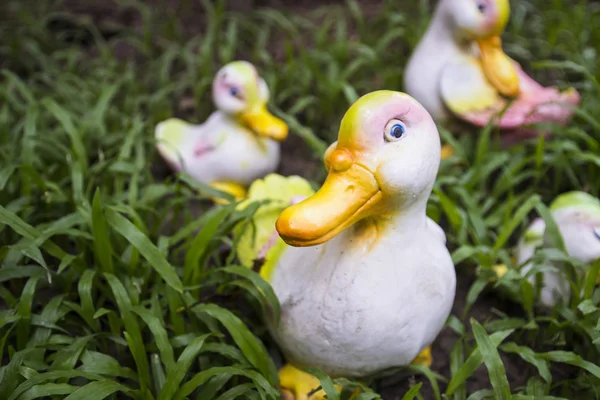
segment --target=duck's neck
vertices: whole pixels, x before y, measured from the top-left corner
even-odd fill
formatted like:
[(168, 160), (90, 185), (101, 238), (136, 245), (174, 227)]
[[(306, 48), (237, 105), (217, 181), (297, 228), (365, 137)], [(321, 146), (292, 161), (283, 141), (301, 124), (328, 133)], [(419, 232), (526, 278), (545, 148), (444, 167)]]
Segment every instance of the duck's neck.
[(472, 42), (463, 36), (457, 28), (452, 18), (452, 11), (448, 8), (451, 6), (447, 3), (442, 3), (436, 8), (429, 28), (424, 38), (426, 40), (437, 45), (439, 47), (445, 46), (454, 47), (459, 50), (469, 52), (472, 46)]
[(246, 128), (249, 130), (239, 117), (233, 114), (227, 113), (221, 111), (221, 114), (224, 121)]
[(227, 113), (220, 111), (222, 118), (225, 122), (241, 128), (249, 135), (250, 135), (260, 143), (264, 142), (264, 138), (260, 136), (260, 135), (245, 124), (240, 118), (235, 115)]
[(398, 211), (387, 215), (367, 218), (358, 222), (349, 230), (347, 239), (353, 243), (358, 243), (367, 250), (382, 240), (406, 243), (416, 239), (422, 230), (426, 228), (427, 224), (426, 209), (426, 202), (419, 201)]

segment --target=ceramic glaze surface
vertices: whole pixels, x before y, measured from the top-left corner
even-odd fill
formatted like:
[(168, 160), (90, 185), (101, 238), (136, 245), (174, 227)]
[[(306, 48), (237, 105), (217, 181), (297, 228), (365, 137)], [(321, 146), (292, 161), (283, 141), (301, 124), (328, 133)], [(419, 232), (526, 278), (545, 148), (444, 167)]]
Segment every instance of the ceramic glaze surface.
[(289, 246), (280, 257), (270, 280), (281, 304), (281, 320), (279, 326), (271, 326), (273, 334), (291, 363), (301, 367), (317, 367), (334, 376), (365, 376), (389, 367), (407, 365), (435, 339), (448, 317), (455, 295), (455, 271), (450, 255), (445, 246), (445, 235), (439, 226), (425, 216), (426, 204), (439, 168), (440, 138), (430, 115), (411, 97), (398, 92), (380, 91), (363, 96), (347, 112), (341, 124), (338, 139), (326, 152), (325, 161), (329, 174), (324, 184), (316, 194), (285, 210), (277, 220), (277, 230)]
[(280, 148), (279, 141), (287, 136), (287, 127), (284, 122), (270, 114), (266, 108), (269, 92), (265, 82), (250, 63), (238, 61), (228, 64), (218, 72), (213, 82), (213, 99), (218, 108), (203, 124), (193, 125), (177, 119), (170, 119), (157, 125), (155, 134), (157, 141), (157, 148), (165, 160), (176, 170), (185, 171), (198, 181), (209, 184), (219, 181), (248, 185), (254, 180), (274, 171), (278, 166), (280, 158)]
[(404, 232), (389, 231), (390, 239), (381, 239), (373, 249), (346, 246), (356, 240), (357, 231), (353, 228), (326, 243), (309, 249), (293, 248), (284, 253), (275, 270), (272, 282), (282, 307), (280, 328), (276, 332), (277, 339), (289, 360), (296, 365), (317, 367), (334, 376), (364, 376), (389, 367), (408, 365), (422, 350), (433, 342), (449, 315), (455, 290), (455, 276), (451, 259), (442, 241), (426, 224), (412, 226)]
[[(545, 88), (526, 75), (518, 64), (507, 56), (502, 49), (500, 36), (509, 18), (509, 5), (507, 0), (440, 0), (428, 29), (409, 61), (404, 75), (406, 91), (421, 103), (436, 120), (455, 115), (475, 125), (484, 126), (493, 118), (500, 127), (508, 130), (539, 122), (565, 123), (572, 114), (572, 106), (577, 105), (580, 99), (578, 94), (573, 88), (561, 93), (555, 88)], [(507, 98), (513, 98), (513, 102), (500, 117), (507, 104)], [(525, 137), (536, 132), (520, 130)]]
[[(584, 192), (575, 191), (563, 194), (555, 199), (551, 206), (553, 216), (558, 226), (569, 255), (585, 263), (592, 263), (600, 258), (600, 200)], [(519, 242), (516, 253), (517, 263), (520, 265), (526, 262), (534, 255), (537, 248), (547, 246), (547, 239), (545, 235), (545, 222), (541, 219), (536, 219), (530, 226), (523, 237)], [(566, 301), (570, 293), (570, 286), (564, 276), (558, 272), (547, 271), (543, 272), (543, 284), (541, 292), (540, 302), (547, 306), (552, 307), (559, 301)], [(523, 274), (528, 273), (533, 266), (528, 263), (522, 269)], [(535, 283), (535, 277), (531, 276), (530, 281)]]

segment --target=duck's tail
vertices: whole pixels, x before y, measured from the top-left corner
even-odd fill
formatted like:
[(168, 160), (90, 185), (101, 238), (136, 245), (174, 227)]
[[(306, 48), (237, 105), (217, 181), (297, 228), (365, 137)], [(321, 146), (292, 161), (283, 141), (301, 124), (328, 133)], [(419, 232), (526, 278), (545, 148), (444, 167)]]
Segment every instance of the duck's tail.
[(182, 169), (183, 160), (182, 159), (181, 150), (184, 146), (187, 132), (191, 125), (185, 121), (175, 118), (171, 118), (157, 124), (155, 131), (156, 146), (160, 154), (171, 167), (178, 171)]

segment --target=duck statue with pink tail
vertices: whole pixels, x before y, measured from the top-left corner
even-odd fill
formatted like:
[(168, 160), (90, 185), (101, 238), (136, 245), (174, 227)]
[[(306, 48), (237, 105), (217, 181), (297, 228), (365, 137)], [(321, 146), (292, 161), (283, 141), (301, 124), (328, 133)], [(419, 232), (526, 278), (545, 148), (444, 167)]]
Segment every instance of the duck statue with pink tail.
[(486, 126), (491, 119), (503, 132), (503, 140), (508, 143), (538, 135), (537, 131), (526, 128), (532, 124), (546, 122), (566, 124), (580, 100), (578, 92), (572, 88), (562, 92), (553, 87), (544, 87), (528, 76), (517, 63), (504, 53), (500, 37), (509, 19), (510, 11), (508, 0), (440, 0), (429, 28), (409, 60), (404, 77), (405, 90), (425, 107), (436, 120), (452, 115), (477, 126)]

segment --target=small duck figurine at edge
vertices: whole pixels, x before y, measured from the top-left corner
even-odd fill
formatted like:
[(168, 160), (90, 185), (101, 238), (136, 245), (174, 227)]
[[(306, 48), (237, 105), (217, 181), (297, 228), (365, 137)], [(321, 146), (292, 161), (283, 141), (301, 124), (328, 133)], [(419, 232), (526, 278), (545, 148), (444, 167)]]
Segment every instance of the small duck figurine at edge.
[(286, 398), (307, 399), (307, 393), (319, 386), (318, 380), (302, 371), (305, 367), (316, 367), (334, 377), (364, 377), (388, 368), (408, 365), (420, 355), (426, 364), (429, 347), (445, 324), (454, 300), (456, 279), (453, 262), (445, 244), (445, 234), (439, 226), (426, 216), (426, 205), (438, 172), (441, 147), (437, 128), (429, 114), (418, 102), (404, 93), (389, 91), (376, 91), (360, 98), (350, 107), (342, 120), (337, 141), (330, 146), (324, 157), (329, 176), (315, 194), (284, 210), (276, 221), (276, 229), (288, 246), (279, 256), (269, 279), (281, 305), (281, 318), (277, 325), (270, 323), (269, 329), (290, 363), (280, 370), (280, 385)]
[(252, 64), (244, 61), (236, 61), (228, 64), (219, 70), (214, 79), (212, 89), (213, 98), (218, 110), (211, 114), (207, 121), (203, 124), (195, 126), (175, 118), (169, 119), (158, 124), (155, 131), (158, 151), (171, 167), (178, 171), (185, 171), (198, 181), (208, 184), (219, 190), (233, 194), (237, 198), (243, 198), (245, 194), (245, 187), (254, 180), (275, 171), (278, 166), (280, 158), (280, 142), (287, 137), (288, 127), (283, 121), (269, 113), (266, 106), (269, 96), (269, 89)]
[(485, 126), (492, 118), (496, 118), (495, 122), (503, 131), (503, 142), (509, 144), (538, 135), (537, 131), (525, 128), (526, 125), (542, 122), (565, 124), (573, 113), (573, 108), (581, 102), (578, 92), (572, 88), (562, 92), (553, 87), (545, 88), (524, 73), (520, 65), (503, 53), (500, 37), (510, 17), (509, 0), (440, 0), (429, 28), (409, 60), (404, 76), (405, 91), (419, 101), (437, 120), (448, 116), (448, 111), (462, 119), (477, 126)]
[[(580, 191), (571, 191), (558, 196), (550, 205), (550, 209), (563, 239), (567, 253), (572, 257), (586, 263), (591, 263), (600, 259), (600, 200), (587, 193)], [(544, 246), (546, 225), (543, 219), (539, 218), (532, 222), (518, 243), (515, 254), (515, 261), (517, 265), (523, 265), (520, 272), (525, 276), (534, 266), (528, 262), (534, 255), (537, 249)], [(563, 275), (557, 272), (547, 270), (542, 273), (543, 279), (539, 302), (544, 306), (553, 307), (560, 301), (568, 301), (571, 291), (569, 283)], [(503, 276), (507, 269), (505, 265), (496, 266), (496, 271), (499, 276)], [(535, 274), (527, 278), (531, 283), (535, 284)]]

